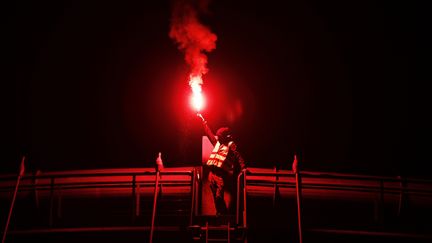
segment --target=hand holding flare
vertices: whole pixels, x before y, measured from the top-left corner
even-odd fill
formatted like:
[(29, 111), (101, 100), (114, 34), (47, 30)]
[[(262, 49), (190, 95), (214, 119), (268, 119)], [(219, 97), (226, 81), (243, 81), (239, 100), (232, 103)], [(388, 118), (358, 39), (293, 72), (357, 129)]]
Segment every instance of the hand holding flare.
[(199, 113), (197, 113), (197, 115), (200, 119), (201, 117), (202, 122), (205, 123), (206, 123), (206, 121), (203, 116)]

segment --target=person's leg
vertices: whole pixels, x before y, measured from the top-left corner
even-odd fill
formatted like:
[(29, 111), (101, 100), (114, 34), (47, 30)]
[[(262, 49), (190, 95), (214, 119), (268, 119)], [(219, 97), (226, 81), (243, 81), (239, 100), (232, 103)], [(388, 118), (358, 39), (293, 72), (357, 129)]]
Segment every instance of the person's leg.
[(209, 176), (210, 182), (210, 187), (213, 194), (214, 201), (216, 210), (218, 215), (227, 213), (227, 209), (226, 204), (224, 198), (224, 181), (222, 177), (216, 175), (211, 172), (210, 172)]

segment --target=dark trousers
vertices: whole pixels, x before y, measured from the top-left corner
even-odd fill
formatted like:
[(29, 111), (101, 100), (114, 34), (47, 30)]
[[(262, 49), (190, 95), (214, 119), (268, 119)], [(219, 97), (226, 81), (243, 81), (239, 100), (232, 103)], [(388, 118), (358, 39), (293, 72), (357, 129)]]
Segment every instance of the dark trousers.
[(227, 214), (227, 207), (224, 198), (224, 176), (222, 172), (214, 171), (210, 171), (208, 177), (211, 191), (212, 191), (214, 201), (217, 215), (226, 214)]

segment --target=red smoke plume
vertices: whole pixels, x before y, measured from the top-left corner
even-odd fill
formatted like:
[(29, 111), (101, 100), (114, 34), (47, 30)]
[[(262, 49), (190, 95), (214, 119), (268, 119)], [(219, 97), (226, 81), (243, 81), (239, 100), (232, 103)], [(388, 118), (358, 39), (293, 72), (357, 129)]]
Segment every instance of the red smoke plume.
[(208, 1), (186, 0), (174, 1), (172, 12), (171, 26), (169, 35), (178, 45), (179, 49), (185, 53), (185, 59), (191, 69), (190, 80), (189, 82), (191, 86), (202, 84), (202, 75), (206, 74), (208, 70), (207, 67), (207, 58), (206, 54), (216, 48), (216, 44), (217, 36), (209, 30), (211, 29), (199, 22), (199, 14), (207, 12)]

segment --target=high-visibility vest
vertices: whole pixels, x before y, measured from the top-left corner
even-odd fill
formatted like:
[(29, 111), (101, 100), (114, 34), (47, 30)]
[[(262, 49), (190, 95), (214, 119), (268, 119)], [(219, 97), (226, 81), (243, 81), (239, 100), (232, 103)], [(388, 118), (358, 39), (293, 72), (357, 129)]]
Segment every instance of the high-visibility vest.
[(222, 144), (218, 141), (209, 157), (209, 158), (206, 164), (209, 166), (213, 166), (226, 169), (227, 170), (229, 170), (232, 165), (230, 164), (225, 163), (229, 150), (233, 142), (231, 141), (226, 145)]

